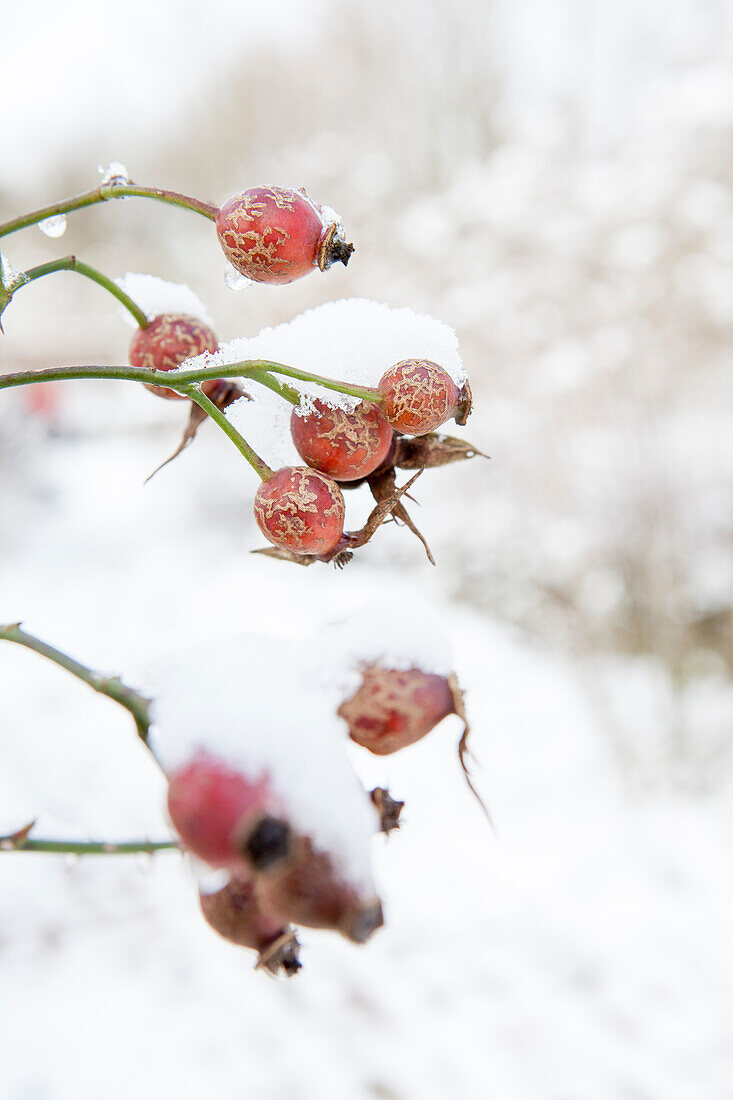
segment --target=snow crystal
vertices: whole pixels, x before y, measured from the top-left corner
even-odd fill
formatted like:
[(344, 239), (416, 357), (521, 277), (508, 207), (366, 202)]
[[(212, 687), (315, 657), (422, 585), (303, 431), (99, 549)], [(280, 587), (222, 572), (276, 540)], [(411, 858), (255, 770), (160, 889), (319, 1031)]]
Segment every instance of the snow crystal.
[[(224, 408), (224, 414), (236, 429), (242, 434), (257, 453), (275, 470), (288, 465), (302, 465), (303, 461), (294, 446), (290, 429), (292, 406), (276, 394), (250, 379), (244, 379), (244, 387), (253, 400), (241, 399)], [(206, 364), (202, 355), (193, 360), (189, 360), (185, 365), (190, 370)]]
[(196, 881), (200, 892), (205, 895), (216, 893), (228, 884), (230, 877), (229, 871), (223, 868), (214, 868), (189, 853), (187, 859), (192, 873)]
[[(428, 358), (441, 364), (459, 385), (466, 379), (455, 331), (440, 321), (405, 308), (396, 309), (367, 299), (344, 299), (309, 310), (285, 324), (261, 330), (257, 336), (238, 338), (224, 344), (213, 354), (188, 360), (182, 369), (209, 368), (246, 360), (263, 359), (353, 384), (374, 387), (388, 366), (407, 358)], [(288, 430), (291, 407), (255, 382), (246, 381), (245, 386), (255, 401), (236, 403), (228, 407), (225, 414), (269, 464), (276, 467), (299, 461)], [(305, 407), (317, 397), (331, 405), (351, 410), (359, 403), (357, 398), (335, 393), (313, 383), (283, 378), (299, 391)]]
[(0, 253), (0, 279), (7, 290), (13, 291), (28, 281), (25, 273), (20, 271), (13, 266), (6, 256)]
[[(185, 284), (173, 284), (153, 275), (138, 273), (128, 273), (115, 280), (116, 285), (132, 298), (150, 320), (161, 313), (176, 313), (194, 316), (211, 326), (212, 321), (204, 305), (195, 293)], [(121, 309), (120, 314), (130, 326), (135, 327), (136, 323), (131, 314), (125, 309)]]
[(126, 184), (130, 182), (129, 175), (125, 166), (119, 162), (113, 160), (105, 169), (100, 163), (98, 170), (101, 177), (101, 185), (104, 186)]
[(63, 214), (58, 214), (45, 219), (37, 223), (40, 230), (46, 235), (52, 238), (59, 238), (64, 235), (67, 227), (67, 217)]
[(439, 618), (425, 606), (401, 601), (397, 617), (394, 605), (385, 601), (373, 602), (346, 619), (323, 629), (317, 638), (318, 668), (327, 672), (335, 695), (340, 703), (356, 691), (360, 682), (360, 669), (367, 664), (378, 664), (385, 668), (400, 669), (419, 668), (423, 671), (448, 676), (453, 669), (451, 649)]
[(324, 226), (335, 225), (339, 232), (343, 233), (343, 218), (333, 208), (327, 205), (319, 204), (319, 210)]

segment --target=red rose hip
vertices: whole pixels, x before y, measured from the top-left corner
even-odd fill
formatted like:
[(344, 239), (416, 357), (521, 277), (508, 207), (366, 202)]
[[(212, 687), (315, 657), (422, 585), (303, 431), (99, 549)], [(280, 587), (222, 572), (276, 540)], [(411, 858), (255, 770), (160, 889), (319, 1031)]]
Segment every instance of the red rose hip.
[(269, 541), (294, 553), (322, 555), (331, 553), (342, 539), (345, 515), (345, 506), (343, 496), (338, 486), (331, 478), (307, 467), (284, 467), (260, 484), (254, 499), (254, 515), (259, 528)]
[(369, 666), (363, 669), (362, 683), (354, 695), (339, 707), (338, 713), (347, 723), (351, 739), (377, 755), (388, 755), (419, 740), (429, 732), (446, 716), (456, 712), (455, 698), (448, 678), (414, 668), (406, 670), (388, 669), (378, 666)]
[[(130, 345), (129, 360), (133, 367), (164, 372), (177, 369), (184, 360), (207, 351), (212, 352), (217, 349), (218, 341), (212, 330), (197, 318), (182, 314), (162, 314), (157, 316), (144, 328), (138, 329)], [(183, 396), (168, 388), (145, 383), (145, 389), (167, 399), (187, 399)], [(202, 389), (207, 394), (207, 388), (217, 385), (217, 379), (203, 384)]]
[(262, 813), (273, 801), (268, 781), (263, 775), (253, 782), (224, 762), (201, 751), (186, 765), (169, 776), (168, 809), (171, 821), (185, 848), (212, 866), (233, 867), (243, 866), (241, 838), (249, 822)]
[(426, 359), (412, 359), (399, 362), (387, 370), (380, 380), (378, 388), (384, 399), (381, 406), (381, 411), (392, 427), (401, 432), (412, 435), (421, 435), (433, 431), (452, 417), (464, 424), (470, 410), (470, 393), (466, 384), (461, 390), (446, 371), (438, 364)]
[(325, 270), (337, 261), (347, 264), (354, 247), (344, 242), (337, 222), (328, 220), (321, 208), (309, 199), (305, 192), (281, 187), (253, 187), (234, 195), (220, 208), (216, 221), (217, 234), (226, 257), (241, 274), (252, 281), (270, 284), (285, 284), (300, 278), (317, 268)]
[(368, 476), (384, 461), (392, 444), (393, 430), (374, 403), (362, 402), (352, 411), (332, 407), (316, 398), (312, 410), (301, 416), (295, 409), (291, 418), (291, 432), (296, 449), (309, 466), (340, 481), (352, 481)]

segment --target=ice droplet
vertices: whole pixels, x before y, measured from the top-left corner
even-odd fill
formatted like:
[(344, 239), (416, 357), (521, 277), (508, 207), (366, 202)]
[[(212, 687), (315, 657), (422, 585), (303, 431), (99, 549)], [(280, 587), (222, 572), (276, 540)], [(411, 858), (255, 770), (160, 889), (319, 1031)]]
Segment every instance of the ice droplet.
[(60, 238), (65, 233), (67, 226), (67, 219), (65, 215), (61, 214), (44, 219), (38, 223), (38, 227), (43, 233), (52, 238)]
[(225, 282), (228, 287), (233, 290), (241, 290), (253, 284), (252, 281), (238, 271), (231, 263), (227, 262), (224, 275)]

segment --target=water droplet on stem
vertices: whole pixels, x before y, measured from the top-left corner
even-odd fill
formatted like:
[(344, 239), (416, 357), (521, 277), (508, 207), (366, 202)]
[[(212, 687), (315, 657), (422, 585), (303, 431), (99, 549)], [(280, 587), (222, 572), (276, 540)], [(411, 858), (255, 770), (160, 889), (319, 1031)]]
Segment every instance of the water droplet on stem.
[(67, 217), (63, 214), (52, 216), (43, 220), (38, 223), (38, 227), (43, 233), (52, 238), (60, 238), (65, 233), (67, 226)]

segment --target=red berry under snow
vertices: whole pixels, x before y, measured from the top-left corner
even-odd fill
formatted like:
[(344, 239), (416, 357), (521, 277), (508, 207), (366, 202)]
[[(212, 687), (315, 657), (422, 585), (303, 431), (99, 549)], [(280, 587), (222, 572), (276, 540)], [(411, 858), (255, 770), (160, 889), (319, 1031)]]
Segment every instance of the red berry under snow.
[(294, 553), (324, 555), (334, 550), (342, 537), (345, 515), (345, 506), (343, 496), (338, 486), (331, 478), (307, 467), (284, 467), (260, 484), (254, 499), (254, 515), (259, 528), (269, 541)]
[(352, 411), (332, 407), (319, 399), (314, 399), (312, 411), (302, 416), (294, 409), (291, 418), (291, 432), (296, 449), (309, 466), (340, 481), (356, 480), (368, 476), (386, 459), (393, 439), (393, 431), (374, 403), (362, 402)]
[[(131, 365), (138, 368), (165, 372), (178, 368), (184, 360), (207, 351), (212, 352), (217, 349), (218, 341), (212, 330), (197, 318), (188, 315), (162, 314), (157, 316), (144, 328), (138, 328), (130, 345), (129, 358)], [(166, 399), (187, 399), (183, 396), (168, 388), (145, 383), (145, 388)], [(205, 394), (218, 380), (203, 383), (202, 389)]]
[(220, 208), (216, 222), (217, 233), (224, 253), (235, 268), (249, 280), (270, 284), (285, 284), (302, 277), (317, 267), (324, 271), (337, 261), (347, 264), (354, 247), (341, 239), (336, 222), (327, 222), (320, 207), (309, 199), (305, 192), (281, 187), (253, 187), (234, 195)]
[(347, 723), (352, 740), (378, 755), (390, 754), (421, 739), (442, 719), (456, 710), (455, 698), (450, 683), (446, 677), (416, 669), (403, 670), (387, 669), (377, 666), (368, 666), (363, 671), (363, 682), (354, 695), (339, 707), (338, 713)]
[(380, 380), (378, 387), (384, 398), (381, 407), (381, 411), (392, 427), (407, 434), (420, 435), (433, 431), (449, 419), (462, 411), (467, 415), (467, 390), (460, 390), (448, 373), (439, 365), (429, 360), (413, 359), (399, 362), (387, 370)]
[(236, 867), (243, 865), (242, 838), (250, 822), (263, 813), (273, 800), (267, 779), (263, 776), (253, 782), (220, 760), (202, 752), (185, 766), (169, 776), (168, 810), (172, 823), (184, 846), (195, 855), (213, 866)]

